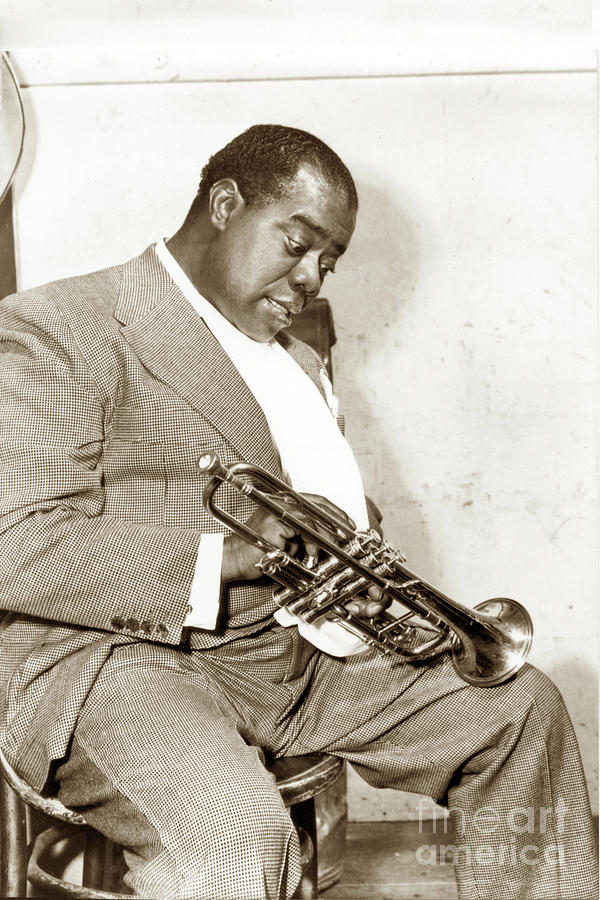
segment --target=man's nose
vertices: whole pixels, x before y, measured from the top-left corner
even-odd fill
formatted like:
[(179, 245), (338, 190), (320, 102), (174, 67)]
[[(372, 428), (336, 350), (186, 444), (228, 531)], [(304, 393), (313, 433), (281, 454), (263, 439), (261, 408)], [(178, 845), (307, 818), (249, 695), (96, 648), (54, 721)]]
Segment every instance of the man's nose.
[(297, 264), (293, 269), (291, 281), (295, 291), (296, 298), (300, 299), (303, 305), (318, 294), (322, 283), (321, 278), (318, 261), (312, 260), (307, 253)]

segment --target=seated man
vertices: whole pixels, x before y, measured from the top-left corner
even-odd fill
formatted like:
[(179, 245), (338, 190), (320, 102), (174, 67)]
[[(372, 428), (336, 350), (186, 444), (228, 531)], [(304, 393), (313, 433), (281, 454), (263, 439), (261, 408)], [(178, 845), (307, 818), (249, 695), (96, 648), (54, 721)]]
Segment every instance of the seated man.
[[(332, 391), (319, 360), (309, 347), (279, 334), (316, 295), (352, 237), (357, 207), (356, 187), (345, 166), (331, 149), (308, 133), (281, 126), (254, 126), (210, 158), (187, 217), (177, 234), (122, 265), (13, 295), (0, 304), (2, 443), (0, 608), (7, 610), (0, 633), (0, 744), (13, 766), (35, 787), (55, 790), (65, 804), (81, 810), (93, 826), (126, 847), (127, 883), (143, 898), (278, 898), (291, 896), (299, 879), (298, 838), (258, 749), (277, 756), (323, 751), (345, 757), (370, 784), (428, 794), (449, 807), (454, 843), (470, 851), (458, 854), (457, 881), (461, 898), (595, 897), (594, 845), (588, 801), (576, 740), (560, 695), (548, 678), (530, 666), (496, 688), (471, 686), (458, 676), (447, 653), (419, 666), (373, 652), (336, 656), (306, 641), (291, 617), (278, 613), (271, 582), (255, 566), (263, 552), (220, 525), (201, 506), (206, 477), (196, 466), (203, 449), (215, 448), (225, 465), (244, 458), (260, 465), (362, 529), (369, 526), (366, 504), (355, 459), (337, 426)], [(227, 490), (222, 505), (280, 547), (295, 545), (294, 530)], [(537, 833), (513, 826), (515, 806), (535, 811)], [(376, 593), (352, 603), (365, 614), (379, 611), (385, 602)], [(316, 629), (330, 651), (328, 628)]]

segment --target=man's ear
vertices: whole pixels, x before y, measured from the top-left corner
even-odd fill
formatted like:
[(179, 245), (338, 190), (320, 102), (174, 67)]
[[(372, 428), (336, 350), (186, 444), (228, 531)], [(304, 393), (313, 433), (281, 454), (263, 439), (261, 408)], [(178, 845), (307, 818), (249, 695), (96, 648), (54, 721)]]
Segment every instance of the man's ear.
[(211, 221), (214, 227), (220, 230), (224, 230), (235, 212), (245, 206), (245, 202), (235, 180), (231, 178), (224, 178), (214, 183), (210, 189), (209, 202), (209, 213)]

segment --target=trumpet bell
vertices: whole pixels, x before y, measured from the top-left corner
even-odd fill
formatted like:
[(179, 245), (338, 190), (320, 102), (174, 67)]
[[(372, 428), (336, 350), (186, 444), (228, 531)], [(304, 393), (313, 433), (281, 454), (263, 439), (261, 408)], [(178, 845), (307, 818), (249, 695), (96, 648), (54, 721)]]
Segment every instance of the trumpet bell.
[(493, 598), (476, 605), (473, 610), (479, 615), (473, 617), (469, 633), (460, 633), (460, 640), (454, 635), (452, 658), (455, 669), (464, 680), (473, 685), (487, 687), (501, 684), (521, 669), (530, 651), (533, 634), (533, 624), (528, 611), (518, 602), (509, 598)]

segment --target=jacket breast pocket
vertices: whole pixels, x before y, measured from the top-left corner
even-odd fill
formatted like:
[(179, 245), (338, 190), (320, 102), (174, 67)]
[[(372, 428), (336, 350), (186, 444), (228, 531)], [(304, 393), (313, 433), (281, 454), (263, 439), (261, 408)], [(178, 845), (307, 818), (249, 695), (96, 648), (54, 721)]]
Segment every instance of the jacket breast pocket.
[[(227, 529), (205, 510), (202, 497), (209, 478), (198, 467), (198, 458), (207, 450), (215, 450), (224, 464), (228, 465), (239, 459), (234, 448), (224, 440), (218, 441), (214, 439), (208, 442), (163, 446), (166, 483), (165, 510), (164, 524), (200, 530), (204, 533), (224, 533)], [(225, 485), (218, 488), (217, 503), (231, 509), (232, 489)]]
[[(145, 403), (126, 404), (116, 410), (112, 422), (109, 440), (105, 443), (105, 484), (107, 511), (119, 509), (121, 515), (131, 520), (192, 529), (213, 533), (226, 531), (203, 507), (202, 496), (208, 477), (199, 470), (197, 461), (205, 450), (215, 450), (226, 465), (238, 460), (240, 455), (211, 422), (186, 403), (173, 398), (169, 402), (153, 397), (145, 397)], [(219, 500), (232, 492), (226, 487), (219, 495)], [(227, 496), (226, 505), (231, 506), (232, 498)]]

